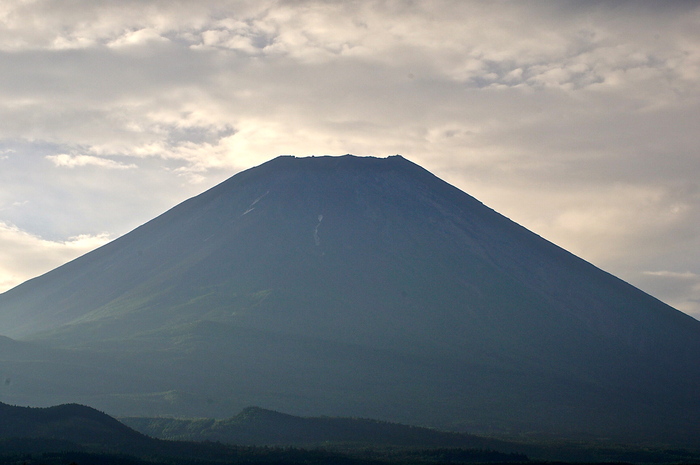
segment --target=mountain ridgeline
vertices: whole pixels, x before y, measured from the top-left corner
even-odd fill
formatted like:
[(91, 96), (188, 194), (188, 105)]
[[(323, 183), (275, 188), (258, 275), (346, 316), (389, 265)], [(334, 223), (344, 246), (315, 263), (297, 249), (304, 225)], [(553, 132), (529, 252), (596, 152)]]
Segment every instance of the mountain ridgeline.
[(521, 227), (399, 155), (385, 159), (346, 156), (309, 158), (281, 157), (238, 174), (99, 249), (0, 295), (0, 333), (15, 340), (0, 340), (7, 348), (0, 366), (2, 400), (35, 405), (81, 402), (120, 416), (179, 415), (225, 417), (251, 404), (300, 415), (354, 416), (473, 432), (585, 434), (623, 439), (697, 445), (700, 426), (700, 323)]

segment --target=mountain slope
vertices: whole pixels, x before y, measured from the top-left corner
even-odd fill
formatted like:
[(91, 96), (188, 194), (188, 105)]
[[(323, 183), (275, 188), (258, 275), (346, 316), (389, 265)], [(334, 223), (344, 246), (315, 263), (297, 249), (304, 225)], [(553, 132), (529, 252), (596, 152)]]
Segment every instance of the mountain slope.
[[(252, 404), (295, 413), (374, 417), (406, 423), (479, 430), (582, 432), (671, 439), (699, 437), (700, 323), (535, 235), (400, 156), (381, 159), (346, 156), (313, 158), (281, 157), (237, 175), (103, 247), (0, 296), (0, 333), (110, 360), (123, 373), (144, 373), (144, 379), (75, 399), (118, 414), (183, 414), (213, 416)], [(80, 369), (98, 365), (85, 354)], [(13, 365), (20, 380), (26, 366)]]

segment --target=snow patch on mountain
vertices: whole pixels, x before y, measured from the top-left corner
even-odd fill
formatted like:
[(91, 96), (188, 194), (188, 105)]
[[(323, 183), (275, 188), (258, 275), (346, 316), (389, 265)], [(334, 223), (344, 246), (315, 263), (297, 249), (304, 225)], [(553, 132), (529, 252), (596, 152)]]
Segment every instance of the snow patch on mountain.
[(320, 246), (320, 238), (318, 232), (318, 230), (321, 224), (323, 219), (323, 215), (319, 213), (318, 218), (318, 222), (314, 230), (314, 241), (316, 246)]

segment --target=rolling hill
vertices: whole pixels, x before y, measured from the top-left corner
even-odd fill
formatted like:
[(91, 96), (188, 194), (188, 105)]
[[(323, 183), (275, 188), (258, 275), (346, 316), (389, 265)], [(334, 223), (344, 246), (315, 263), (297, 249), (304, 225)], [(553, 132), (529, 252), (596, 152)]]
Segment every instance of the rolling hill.
[(107, 447), (120, 447), (124, 446), (135, 447), (148, 443), (150, 439), (128, 427), (111, 417), (92, 408), (75, 404), (67, 404), (44, 408), (18, 407), (0, 403), (0, 438), (40, 438), (71, 442), (75, 444), (97, 444)]

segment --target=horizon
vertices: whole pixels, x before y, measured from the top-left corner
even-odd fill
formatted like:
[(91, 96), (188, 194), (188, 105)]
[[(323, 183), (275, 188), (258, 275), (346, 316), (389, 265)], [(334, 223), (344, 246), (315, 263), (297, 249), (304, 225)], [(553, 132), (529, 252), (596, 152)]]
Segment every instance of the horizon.
[(283, 154), (302, 156), (355, 153), (381, 157), (398, 153), (533, 232), (695, 318), (700, 318), (700, 241), (699, 134), (694, 125), (700, 117), (700, 35), (700, 5), (693, 2), (503, 2), (496, 4), (477, 1), (399, 2), (236, 1), (103, 3), (80, 0), (70, 4), (8, 2), (0, 12), (0, 65), (3, 69), (0, 141), (0, 293), (121, 236), (163, 212), (238, 173)]

